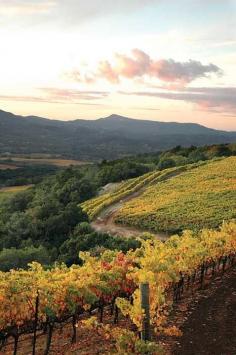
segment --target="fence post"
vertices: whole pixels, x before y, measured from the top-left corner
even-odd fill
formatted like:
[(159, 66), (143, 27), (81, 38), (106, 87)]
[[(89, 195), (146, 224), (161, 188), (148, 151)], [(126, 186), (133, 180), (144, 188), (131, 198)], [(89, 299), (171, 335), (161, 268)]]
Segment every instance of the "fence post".
[(142, 283), (140, 284), (141, 304), (141, 309), (143, 310), (144, 314), (142, 324), (141, 339), (145, 341), (150, 341), (151, 336), (150, 335), (150, 312), (149, 293), (149, 283)]

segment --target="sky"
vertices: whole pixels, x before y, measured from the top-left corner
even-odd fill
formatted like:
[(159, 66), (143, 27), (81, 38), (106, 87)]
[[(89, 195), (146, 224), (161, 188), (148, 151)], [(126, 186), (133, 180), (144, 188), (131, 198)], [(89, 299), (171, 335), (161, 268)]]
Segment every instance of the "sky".
[(0, 109), (23, 115), (33, 115), (64, 120), (79, 119), (94, 119), (115, 114), (136, 118), (161, 121), (194, 122), (213, 128), (236, 131), (236, 0), (52, 0), (0, 0)]

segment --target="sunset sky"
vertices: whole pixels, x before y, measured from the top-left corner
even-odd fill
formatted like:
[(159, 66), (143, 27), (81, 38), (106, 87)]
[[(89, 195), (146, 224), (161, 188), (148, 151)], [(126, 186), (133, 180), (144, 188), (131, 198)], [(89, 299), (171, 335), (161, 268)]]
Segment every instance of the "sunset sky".
[(219, 129), (236, 130), (236, 0), (0, 0), (0, 37), (1, 41), (0, 68), (0, 109), (23, 115), (35, 115), (66, 120), (80, 118), (92, 119), (107, 116), (114, 113), (130, 117), (163, 121), (195, 122)]

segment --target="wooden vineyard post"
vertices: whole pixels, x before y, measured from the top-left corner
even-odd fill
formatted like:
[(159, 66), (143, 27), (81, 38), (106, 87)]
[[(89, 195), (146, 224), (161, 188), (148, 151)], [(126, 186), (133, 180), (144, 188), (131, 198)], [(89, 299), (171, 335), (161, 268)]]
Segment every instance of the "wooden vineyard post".
[(36, 302), (35, 313), (34, 329), (33, 342), (33, 346), (32, 355), (35, 355), (36, 353), (36, 340), (37, 334), (38, 318), (39, 302), (39, 294), (37, 290)]
[(140, 284), (141, 304), (141, 309), (143, 310), (144, 314), (142, 324), (141, 339), (144, 341), (150, 341), (151, 336), (150, 335), (150, 312), (149, 293), (149, 284), (147, 283), (142, 283)]

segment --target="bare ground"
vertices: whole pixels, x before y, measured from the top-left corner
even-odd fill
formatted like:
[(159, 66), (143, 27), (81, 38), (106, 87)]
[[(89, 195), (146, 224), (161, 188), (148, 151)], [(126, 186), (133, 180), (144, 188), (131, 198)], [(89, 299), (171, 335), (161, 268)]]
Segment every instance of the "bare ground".
[(206, 290), (200, 292), (198, 296), (194, 298), (187, 309), (184, 307), (186, 300), (183, 300), (182, 311), (180, 304), (179, 317), (180, 327), (183, 333), (182, 337), (176, 341), (171, 351), (171, 355), (236, 355), (236, 269), (235, 268), (225, 274), (222, 278), (218, 277)]

